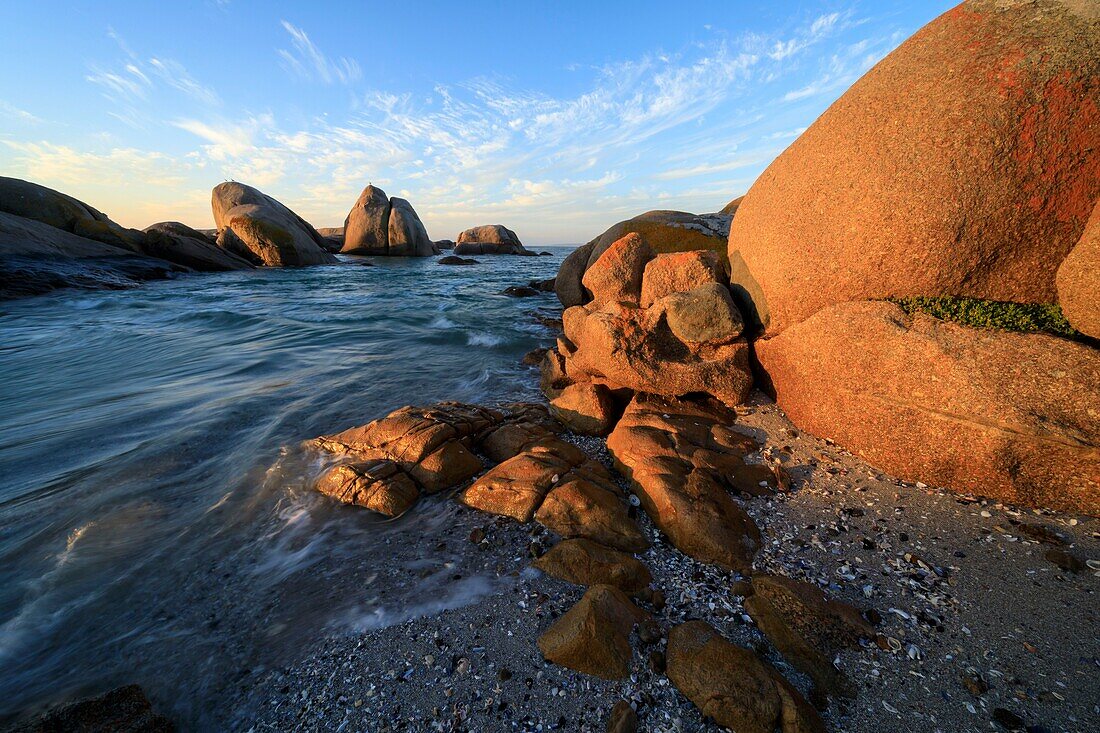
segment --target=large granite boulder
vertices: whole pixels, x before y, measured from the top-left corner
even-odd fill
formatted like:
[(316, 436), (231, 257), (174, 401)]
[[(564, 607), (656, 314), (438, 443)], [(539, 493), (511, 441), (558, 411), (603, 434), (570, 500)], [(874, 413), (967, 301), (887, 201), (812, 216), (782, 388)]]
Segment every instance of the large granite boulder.
[(1019, 504), (1100, 514), (1100, 351), (1090, 345), (1043, 334), (972, 329), (920, 314), (910, 315), (890, 302), (851, 302), (828, 307), (773, 338), (755, 342), (755, 352), (781, 406), (799, 427), (833, 440), (870, 462), (900, 477)]
[(1074, 328), (1086, 335), (1100, 339), (1100, 202), (1093, 212), (1080, 239), (1058, 269), (1056, 280), (1059, 303), (1065, 316)]
[(762, 174), (740, 205), (730, 231), (728, 253), (733, 277), (770, 337), (834, 303), (906, 295), (950, 295), (1019, 302), (1055, 302), (1055, 272), (1079, 239), (1100, 192), (1100, 19), (1094, 1), (1048, 0), (968, 0), (928, 24), (863, 76)]
[(325, 249), (332, 253), (337, 253), (341, 251), (345, 240), (344, 227), (324, 227), (322, 228), (317, 228), (318, 233), (326, 240)]
[(515, 232), (499, 224), (478, 226), (461, 232), (454, 247), (454, 254), (459, 255), (497, 254), (516, 255), (528, 255), (533, 254), (524, 248)]
[(640, 234), (655, 254), (701, 250), (709, 250), (719, 254), (724, 266), (727, 239), (730, 229), (731, 215), (721, 213), (700, 215), (674, 211), (650, 211), (626, 221), (617, 223), (583, 247), (573, 251), (562, 263), (557, 279), (556, 292), (564, 307), (586, 304), (593, 297), (582, 282), (586, 271), (597, 262), (608, 248), (628, 234)]
[(227, 181), (215, 187), (212, 192), (212, 207), (214, 220), (218, 230), (217, 242), (219, 246), (252, 263), (270, 266), (300, 266), (335, 263), (335, 258), (326, 250), (327, 242), (311, 225), (280, 202), (245, 184)]
[(120, 226), (100, 211), (72, 197), (41, 185), (15, 178), (0, 177), (0, 212), (34, 220), (72, 234), (137, 253), (143, 253), (142, 246), (144, 238), (141, 232)]
[(346, 218), (341, 252), (347, 254), (393, 256), (428, 256), (439, 254), (439, 250), (429, 238), (422, 222), (410, 203), (406, 199), (388, 197), (380, 188), (368, 185), (363, 191)]
[(82, 237), (36, 220), (0, 212), (0, 300), (35, 295), (66, 287), (102, 289), (113, 289), (136, 286), (147, 280), (162, 279), (185, 269), (162, 260), (138, 255), (129, 250)]
[(250, 269), (254, 266), (248, 261), (217, 246), (215, 242), (200, 232), (178, 222), (161, 222), (152, 225), (143, 230), (145, 236), (142, 248), (145, 254), (189, 267), (195, 270), (207, 272)]

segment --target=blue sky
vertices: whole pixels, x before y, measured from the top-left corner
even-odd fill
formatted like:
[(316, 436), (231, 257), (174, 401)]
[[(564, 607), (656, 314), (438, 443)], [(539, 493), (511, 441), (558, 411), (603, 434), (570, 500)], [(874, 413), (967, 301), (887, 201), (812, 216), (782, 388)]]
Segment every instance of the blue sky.
[(8, 0), (0, 5), (0, 173), (32, 180), (76, 196), (131, 227), (172, 219), (201, 227), (212, 227), (208, 192), (227, 178), (250, 183), (279, 198), (318, 226), (337, 226), (368, 181), (413, 202), (433, 238), (454, 238), (463, 227), (504, 222), (532, 244), (586, 241), (614, 222), (655, 207), (711, 212), (745, 191), (768, 163), (869, 67), (953, 2), (552, 2), (247, 2), (239, 0), (180, 2), (67, 2)]

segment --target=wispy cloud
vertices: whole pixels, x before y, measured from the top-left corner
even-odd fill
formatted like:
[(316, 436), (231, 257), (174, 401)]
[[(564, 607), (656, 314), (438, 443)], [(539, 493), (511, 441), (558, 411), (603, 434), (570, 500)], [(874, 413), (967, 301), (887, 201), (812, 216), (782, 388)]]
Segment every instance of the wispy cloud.
[(180, 185), (185, 179), (180, 174), (189, 164), (162, 153), (137, 150), (132, 148), (114, 148), (102, 153), (89, 152), (47, 142), (28, 142), (2, 141), (4, 145), (16, 152), (16, 162), (24, 170), (33, 171), (36, 180), (44, 180), (61, 185), (87, 185), (91, 180), (99, 184), (131, 185), (137, 182), (142, 186), (170, 187)]
[(0, 117), (15, 120), (27, 124), (39, 124), (43, 121), (39, 117), (4, 100), (0, 100)]
[(329, 85), (335, 82), (347, 84), (357, 81), (361, 78), (361, 71), (358, 63), (354, 60), (343, 57), (331, 60), (314, 44), (305, 31), (286, 20), (282, 20), (281, 24), (290, 36), (293, 50), (279, 49), (277, 52), (285, 67), (301, 78), (316, 80)]

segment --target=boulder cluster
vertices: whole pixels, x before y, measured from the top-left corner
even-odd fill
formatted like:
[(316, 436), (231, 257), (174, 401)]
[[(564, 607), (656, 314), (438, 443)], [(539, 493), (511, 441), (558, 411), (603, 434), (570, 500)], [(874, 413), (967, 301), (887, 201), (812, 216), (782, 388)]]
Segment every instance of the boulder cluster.
[(369, 184), (354, 204), (345, 221), (341, 252), (346, 254), (392, 256), (428, 256), (439, 254), (440, 250), (428, 236), (424, 226), (410, 203), (404, 199), (387, 197), (384, 191)]
[[(1024, 505), (1100, 513), (1100, 314), (1100, 82), (1100, 16), (1083, 5), (1052, 0), (969, 0), (930, 23), (861, 78), (772, 164), (745, 195), (722, 209), (729, 229), (718, 254), (703, 222), (656, 211), (617, 225), (565, 259), (555, 284), (564, 308), (564, 334), (543, 361), (543, 388), (558, 416), (577, 431), (604, 434), (634, 392), (679, 397), (703, 392), (736, 406), (755, 385), (772, 394), (795, 423), (902, 478)], [(990, 310), (1019, 304), (1060, 305), (1071, 335), (1005, 331), (941, 321), (889, 301), (916, 297), (971, 298)]]
[[(741, 731), (824, 730), (818, 711), (756, 651), (733, 644), (704, 623), (690, 621), (665, 630), (653, 614), (664, 607), (664, 597), (645, 564), (635, 556), (650, 546), (612, 472), (561, 435), (563, 428), (543, 405), (521, 403), (492, 408), (460, 403), (441, 403), (424, 407), (405, 407), (366, 425), (313, 440), (310, 444), (335, 460), (317, 479), (316, 489), (336, 499), (391, 516), (407, 512), (421, 494), (455, 490), (458, 499), (471, 508), (522, 523), (538, 522), (562, 539), (531, 563), (546, 575), (587, 588), (581, 599), (544, 629), (536, 645), (547, 661), (606, 680), (630, 676), (636, 652), (667, 638), (665, 652), (650, 651), (651, 660), (684, 695), (717, 723)], [(734, 584), (754, 622), (784, 657), (813, 681), (813, 699), (820, 708), (832, 697), (852, 696), (853, 687), (831, 661), (837, 653), (876, 636), (858, 609), (828, 598), (815, 586), (785, 577), (754, 573), (753, 560), (762, 543), (761, 532), (739, 503), (784, 489), (772, 467), (747, 460), (756, 442), (732, 428), (737, 415), (713, 399), (683, 400), (638, 393), (629, 404), (607, 441), (615, 466), (656, 526), (679, 550), (703, 562), (718, 565), (752, 578)], [(612, 720), (631, 731), (632, 709), (613, 710)]]

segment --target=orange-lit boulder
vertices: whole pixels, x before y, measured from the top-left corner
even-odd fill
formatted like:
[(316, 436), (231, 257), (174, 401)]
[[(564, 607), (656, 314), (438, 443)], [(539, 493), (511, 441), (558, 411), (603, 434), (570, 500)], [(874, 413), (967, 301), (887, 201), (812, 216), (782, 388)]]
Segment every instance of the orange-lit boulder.
[(953, 295), (1019, 302), (1055, 302), (1055, 271), (1079, 239), (1100, 192), (1100, 15), (1093, 0), (968, 0), (928, 24), (863, 76), (762, 174), (738, 208), (729, 236), (731, 279), (756, 306), (750, 320), (762, 320), (770, 337), (832, 303), (906, 295)]
[(889, 302), (854, 302), (830, 306), (773, 338), (755, 342), (756, 355), (774, 387), (778, 403), (800, 428), (833, 440), (870, 462), (900, 477), (1019, 504), (1100, 514), (1100, 350), (1088, 345), (1043, 334), (1026, 334), (968, 328), (920, 314), (909, 316)]
[(1057, 278), (1058, 300), (1064, 314), (1074, 328), (1083, 333), (1094, 338), (1100, 338), (1100, 203), (1094, 209), (1082, 237), (1058, 269)]

